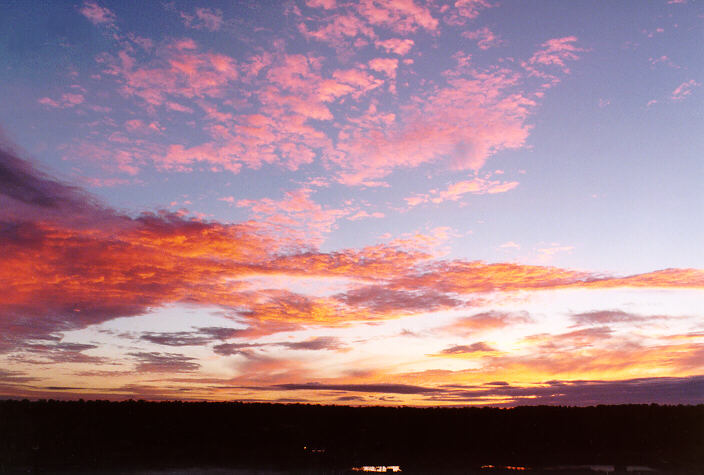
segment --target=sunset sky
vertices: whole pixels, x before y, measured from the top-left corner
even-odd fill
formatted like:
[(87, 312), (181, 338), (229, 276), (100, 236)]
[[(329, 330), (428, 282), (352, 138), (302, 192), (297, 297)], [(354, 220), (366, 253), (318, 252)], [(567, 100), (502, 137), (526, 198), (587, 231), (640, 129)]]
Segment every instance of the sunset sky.
[(704, 403), (704, 2), (685, 0), (627, 2), (471, 0), (251, 1), (234, 2), (38, 1), (2, 2), (0, 14), (0, 397), (228, 400), (368, 405), (484, 405), (634, 403)]

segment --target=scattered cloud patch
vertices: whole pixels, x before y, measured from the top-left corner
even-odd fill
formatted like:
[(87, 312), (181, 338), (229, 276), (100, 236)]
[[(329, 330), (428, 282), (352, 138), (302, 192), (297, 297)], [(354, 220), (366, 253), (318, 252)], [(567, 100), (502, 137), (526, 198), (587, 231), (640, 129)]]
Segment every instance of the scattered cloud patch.
[(673, 91), (671, 95), (671, 99), (675, 101), (682, 101), (693, 93), (694, 89), (700, 86), (701, 84), (693, 79), (689, 79), (691, 80), (686, 81), (681, 84)]
[(101, 6), (97, 3), (92, 1), (85, 1), (78, 11), (91, 22), (96, 25), (114, 26), (116, 19), (115, 14), (108, 8)]

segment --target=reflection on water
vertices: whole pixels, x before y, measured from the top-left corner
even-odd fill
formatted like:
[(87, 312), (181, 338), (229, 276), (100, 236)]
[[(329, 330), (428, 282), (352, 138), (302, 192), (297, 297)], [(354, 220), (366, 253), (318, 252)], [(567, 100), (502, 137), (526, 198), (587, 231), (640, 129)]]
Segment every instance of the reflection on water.
[(355, 471), (371, 472), (384, 473), (397, 472), (401, 472), (400, 466), (396, 465), (388, 465), (390, 466), (383, 465), (378, 466), (369, 466), (353, 467), (352, 470)]
[[(295, 469), (289, 470), (204, 468), (139, 470), (64, 470), (41, 472), (56, 475), (199, 475), (290, 475), (294, 474), (315, 475), (348, 475), (354, 472), (387, 473), (402, 472), (401, 466), (395, 465), (365, 465), (344, 469)], [(641, 474), (660, 473), (690, 475), (698, 472), (690, 472), (686, 471), (678, 472), (667, 471), (663, 472), (647, 466), (622, 466), (593, 464), (589, 465), (570, 465), (543, 467), (543, 468), (486, 464), (480, 467), (464, 469), (432, 470), (410, 471), (423, 475), (447, 473), (453, 475), (465, 475), (472, 474), (479, 475), (483, 473), (507, 474), (515, 470), (554, 475), (565, 475), (572, 474), (587, 475), (591, 473), (595, 475), (602, 474), (616, 474), (626, 473), (632, 475)], [(16, 473), (34, 473), (30, 470)]]

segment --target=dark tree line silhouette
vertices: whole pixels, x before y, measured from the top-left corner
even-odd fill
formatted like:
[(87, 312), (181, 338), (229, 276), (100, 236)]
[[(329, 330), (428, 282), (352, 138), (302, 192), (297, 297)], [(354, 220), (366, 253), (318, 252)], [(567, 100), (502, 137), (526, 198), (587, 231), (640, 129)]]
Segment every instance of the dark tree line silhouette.
[(282, 404), (109, 401), (0, 401), (0, 471), (62, 469), (217, 467), (276, 469), (345, 469), (360, 465), (401, 465), (404, 471), (479, 470), (482, 465), (522, 466), (536, 469), (566, 465), (611, 464), (619, 467), (638, 465), (674, 471), (697, 472), (704, 470), (704, 405), (690, 406), (631, 405), (584, 407), (534, 406), (509, 409), (487, 408), (419, 408), (359, 407)]

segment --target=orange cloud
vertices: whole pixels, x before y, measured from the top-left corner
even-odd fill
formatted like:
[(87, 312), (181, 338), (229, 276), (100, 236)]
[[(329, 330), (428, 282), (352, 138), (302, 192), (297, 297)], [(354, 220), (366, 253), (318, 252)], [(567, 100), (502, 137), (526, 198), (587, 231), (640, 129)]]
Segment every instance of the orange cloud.
[[(374, 246), (330, 252), (315, 251), (307, 240), (284, 239), (257, 221), (235, 224), (201, 221), (170, 212), (145, 213), (133, 218), (104, 207), (80, 190), (43, 175), (5, 149), (0, 153), (0, 242), (4, 251), (0, 257), (0, 282), (5, 290), (0, 297), (0, 347), (13, 348), (28, 339), (47, 339), (54, 333), (83, 327), (119, 317), (141, 315), (158, 306), (179, 302), (222, 307), (234, 318), (250, 326), (250, 335), (287, 331), (302, 325), (339, 325), (465, 306), (468, 297), (487, 292), (571, 288), (647, 287), (656, 288), (704, 288), (704, 271), (693, 269), (670, 269), (623, 277), (613, 277), (551, 267), (511, 264), (437, 260), (434, 249), (448, 238), (448, 229), (437, 229), (428, 234), (416, 234)], [(248, 278), (262, 275), (340, 277), (349, 278), (348, 290), (329, 296), (304, 295), (285, 288), (250, 289)], [(246, 204), (267, 217), (299, 213), (310, 221), (309, 228), (331, 226), (331, 214), (312, 203), (305, 191), (279, 203), (259, 202)], [(479, 329), (496, 328), (521, 318), (499, 314), (479, 314), (453, 323), (452, 330), (466, 332)]]

